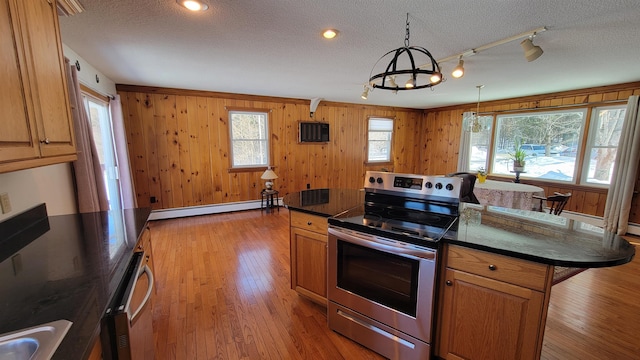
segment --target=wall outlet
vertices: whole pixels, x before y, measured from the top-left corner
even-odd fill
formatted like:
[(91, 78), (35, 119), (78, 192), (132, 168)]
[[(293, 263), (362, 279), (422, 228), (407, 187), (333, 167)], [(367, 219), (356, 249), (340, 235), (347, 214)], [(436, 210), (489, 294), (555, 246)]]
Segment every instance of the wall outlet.
[(3, 215), (4, 214), (9, 213), (12, 209), (10, 199), (8, 193), (4, 193), (0, 194), (0, 203)]

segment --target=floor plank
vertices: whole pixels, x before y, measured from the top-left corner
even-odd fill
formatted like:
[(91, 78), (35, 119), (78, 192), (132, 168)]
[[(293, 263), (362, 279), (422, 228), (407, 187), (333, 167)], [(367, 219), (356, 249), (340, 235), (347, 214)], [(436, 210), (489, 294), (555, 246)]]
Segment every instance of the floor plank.
[[(288, 211), (281, 208), (279, 213), (266, 213), (258, 210), (157, 221), (151, 223), (157, 291), (154, 306), (154, 335), (157, 359), (367, 359), (378, 360), (382, 357), (328, 329), (325, 308), (298, 296), (290, 287)], [(640, 262), (637, 258), (628, 264), (612, 268), (590, 269), (553, 286), (541, 358), (546, 360), (567, 359), (640, 359)]]

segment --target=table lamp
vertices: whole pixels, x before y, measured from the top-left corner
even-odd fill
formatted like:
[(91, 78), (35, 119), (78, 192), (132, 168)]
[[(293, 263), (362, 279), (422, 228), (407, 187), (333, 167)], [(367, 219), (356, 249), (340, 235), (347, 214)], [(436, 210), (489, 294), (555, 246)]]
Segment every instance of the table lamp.
[(266, 180), (265, 185), (266, 190), (272, 190), (273, 182), (271, 181), (278, 178), (278, 177), (275, 173), (271, 168), (272, 167), (268, 167), (266, 171), (262, 174), (261, 179)]

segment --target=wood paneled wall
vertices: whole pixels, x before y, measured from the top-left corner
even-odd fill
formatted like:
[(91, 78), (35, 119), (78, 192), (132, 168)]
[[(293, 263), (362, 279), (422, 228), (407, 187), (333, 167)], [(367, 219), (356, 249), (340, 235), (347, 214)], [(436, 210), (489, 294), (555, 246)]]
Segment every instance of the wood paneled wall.
[[(308, 100), (274, 98), (198, 91), (118, 85), (117, 89), (121, 98), (136, 192), (139, 206), (149, 206), (154, 209), (165, 209), (226, 203), (259, 199), (264, 182), (260, 177), (264, 169), (248, 172), (229, 172), (229, 134), (227, 108), (268, 109), (272, 144), (271, 164), (279, 177), (274, 185), (281, 195), (309, 188), (362, 188), (365, 171), (385, 168), (391, 171), (415, 173), (423, 155), (423, 111), (419, 110), (320, 102), (312, 120), (327, 122), (330, 126), (330, 142), (325, 144), (298, 144), (298, 120), (310, 120)], [(395, 118), (395, 138), (392, 151), (393, 163), (374, 166), (365, 164), (368, 116), (388, 117)], [(150, 203), (151, 197), (155, 197), (156, 203)]]
[[(320, 102), (312, 120), (330, 123), (330, 144), (297, 144), (298, 120), (309, 120), (309, 100), (279, 98), (139, 86), (117, 85), (121, 97), (137, 196), (139, 205), (160, 209), (217, 204), (258, 199), (264, 182), (260, 177), (263, 171), (243, 172), (229, 172), (229, 136), (227, 108), (269, 109), (272, 146), (272, 165), (279, 178), (274, 182), (281, 195), (309, 188), (362, 188), (365, 170), (387, 169), (391, 171), (424, 174), (446, 174), (457, 169), (462, 112), (476, 110), (476, 103), (444, 108), (421, 110), (325, 102)], [(625, 103), (630, 95), (640, 95), (640, 82), (481, 103), (480, 113), (525, 111), (566, 106), (595, 106), (614, 102)], [(367, 121), (368, 116), (395, 117), (392, 163), (373, 166), (365, 164)], [(604, 189), (534, 180), (523, 180), (544, 188), (546, 193), (571, 192), (573, 196), (565, 209), (586, 214), (602, 216), (608, 192)], [(640, 202), (635, 194), (630, 220), (640, 224)], [(491, 177), (510, 182), (510, 178)], [(150, 197), (155, 197), (156, 203), (150, 203)], [(640, 175), (635, 190), (640, 188)]]
[[(462, 114), (466, 111), (476, 111), (476, 104), (465, 104), (458, 106), (436, 109), (425, 110), (425, 120), (422, 124), (421, 132), (426, 134), (426, 138), (421, 145), (423, 157), (419, 166), (419, 173), (441, 174), (456, 171), (459, 151), (462, 120)], [(547, 109), (568, 106), (591, 107), (604, 104), (611, 105), (616, 102), (625, 105), (630, 95), (640, 95), (640, 82), (570, 91), (558, 93), (481, 103), (480, 113), (507, 112)], [(607, 193), (606, 189), (598, 189), (584, 186), (526, 179), (521, 182), (537, 185), (544, 188), (547, 195), (556, 192), (571, 192), (572, 196), (565, 209), (586, 214), (603, 216)], [(640, 176), (639, 174), (630, 216), (630, 221), (640, 223), (640, 203), (637, 192), (640, 188)], [(491, 177), (492, 179), (510, 181), (510, 178)]]

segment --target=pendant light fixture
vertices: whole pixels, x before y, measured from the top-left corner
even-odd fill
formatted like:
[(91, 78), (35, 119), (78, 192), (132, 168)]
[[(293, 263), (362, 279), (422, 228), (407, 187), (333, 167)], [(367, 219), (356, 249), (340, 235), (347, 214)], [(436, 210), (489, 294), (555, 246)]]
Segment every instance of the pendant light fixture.
[(476, 112), (473, 117), (470, 127), (471, 132), (477, 133), (482, 131), (484, 130), (482, 125), (479, 120), (480, 95), (481, 89), (485, 86), (483, 85), (477, 85), (478, 91), (478, 98)]
[[(439, 65), (428, 50), (422, 47), (416, 46), (410, 46), (409, 40), (410, 36), (409, 15), (407, 12), (406, 29), (406, 33), (403, 47), (388, 52), (381, 57), (374, 65), (370, 73), (369, 84), (372, 89), (378, 88), (382, 89), (395, 91), (404, 90), (413, 90), (427, 88), (434, 86), (442, 82), (443, 78)], [(391, 59), (385, 69), (378, 74), (372, 75), (377, 64), (386, 57), (390, 57)], [(424, 61), (425, 56), (427, 60), (427, 65), (420, 66)], [(399, 82), (405, 86), (399, 86), (396, 82)]]

